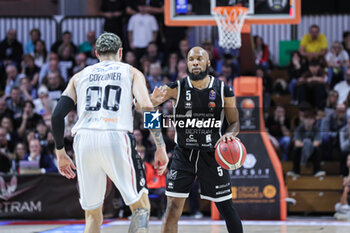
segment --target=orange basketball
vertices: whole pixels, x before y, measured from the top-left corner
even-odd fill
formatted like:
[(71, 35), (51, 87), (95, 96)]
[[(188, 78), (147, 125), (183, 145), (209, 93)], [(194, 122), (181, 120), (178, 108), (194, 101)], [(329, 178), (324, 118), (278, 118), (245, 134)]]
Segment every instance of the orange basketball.
[(242, 166), (246, 158), (246, 149), (244, 145), (237, 139), (234, 140), (225, 142), (224, 141), (220, 142), (216, 148), (215, 153), (215, 158), (218, 164), (223, 168), (229, 170), (233, 170), (237, 169)]

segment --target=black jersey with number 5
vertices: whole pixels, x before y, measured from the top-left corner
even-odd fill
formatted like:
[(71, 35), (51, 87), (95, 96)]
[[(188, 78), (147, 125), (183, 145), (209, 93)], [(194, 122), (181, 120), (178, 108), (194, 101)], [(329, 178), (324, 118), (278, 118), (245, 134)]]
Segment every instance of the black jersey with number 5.
[(203, 89), (198, 89), (192, 86), (191, 80), (187, 77), (174, 83), (167, 84), (171, 88), (177, 87), (178, 91), (177, 99), (174, 108), (174, 117), (170, 121), (176, 130), (175, 137), (175, 141), (179, 146), (192, 149), (211, 151), (215, 151), (215, 145), (217, 141), (221, 136), (221, 130), (225, 116), (224, 109), (224, 96), (229, 97), (234, 95), (232, 90), (221, 81), (211, 76), (208, 87)]

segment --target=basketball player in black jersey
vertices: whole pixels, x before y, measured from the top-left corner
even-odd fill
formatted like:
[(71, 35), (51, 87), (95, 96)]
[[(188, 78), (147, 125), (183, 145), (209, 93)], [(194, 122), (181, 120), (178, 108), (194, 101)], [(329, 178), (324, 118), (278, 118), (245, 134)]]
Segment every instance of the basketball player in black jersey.
[[(151, 100), (154, 106), (158, 105), (167, 100), (172, 99), (174, 103), (174, 113), (173, 124), (176, 130), (175, 141), (177, 143), (172, 160), (168, 177), (166, 194), (168, 199), (166, 211), (162, 226), (161, 233), (176, 233), (178, 230), (178, 221), (182, 213), (185, 200), (188, 196), (192, 185), (197, 176), (200, 184), (201, 194), (201, 198), (214, 201), (220, 213), (225, 220), (227, 228), (230, 233), (239, 233), (243, 232), (241, 221), (236, 211), (233, 207), (230, 178), (228, 171), (221, 168), (217, 163), (214, 156), (215, 150), (215, 146), (221, 141), (226, 141), (233, 140), (239, 132), (239, 127), (238, 112), (235, 104), (236, 100), (233, 91), (221, 81), (207, 74), (210, 63), (208, 54), (202, 47), (194, 47), (189, 51), (187, 59), (188, 77), (155, 89), (151, 96)], [(228, 125), (223, 135), (220, 135), (224, 121), (225, 116)]]

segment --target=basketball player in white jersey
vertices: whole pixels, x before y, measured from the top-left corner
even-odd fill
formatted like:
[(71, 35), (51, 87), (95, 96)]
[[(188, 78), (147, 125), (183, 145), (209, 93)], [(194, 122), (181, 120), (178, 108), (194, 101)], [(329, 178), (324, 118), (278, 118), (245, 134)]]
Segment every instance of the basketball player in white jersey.
[[(81, 206), (85, 211), (86, 225), (84, 233), (94, 233), (99, 232), (103, 220), (102, 209), (106, 187), (106, 175), (110, 178), (119, 190), (125, 203), (131, 207), (132, 217), (128, 233), (148, 233), (148, 222), (150, 210), (145, 175), (142, 162), (135, 148), (136, 144), (131, 132), (133, 131), (133, 118), (132, 113), (133, 97), (135, 97), (139, 106), (146, 111), (153, 110), (153, 106), (150, 100), (144, 77), (141, 72), (129, 65), (121, 62), (122, 54), (121, 41), (119, 37), (111, 33), (104, 33), (96, 40), (96, 55), (100, 62), (85, 69), (73, 76), (58, 103), (52, 117), (52, 126), (56, 149), (59, 170), (61, 174), (69, 179), (75, 178), (75, 174), (72, 169), (77, 169)], [(64, 148), (64, 118), (74, 107), (76, 103), (79, 120), (73, 128), (76, 168), (71, 160), (67, 155)], [(151, 131), (157, 147), (155, 154), (155, 162), (159, 174), (164, 174), (168, 161), (165, 146), (160, 129), (155, 129)]]

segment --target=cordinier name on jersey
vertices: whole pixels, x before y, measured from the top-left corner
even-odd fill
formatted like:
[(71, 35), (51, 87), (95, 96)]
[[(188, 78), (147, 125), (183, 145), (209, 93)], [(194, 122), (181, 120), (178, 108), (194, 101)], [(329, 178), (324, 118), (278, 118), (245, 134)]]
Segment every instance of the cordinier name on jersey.
[(89, 75), (89, 82), (104, 81), (112, 80), (117, 81), (121, 80), (121, 73), (117, 72), (113, 72), (113, 73), (102, 74), (94, 73)]
[(220, 120), (213, 118), (202, 119), (190, 118), (185, 119), (177, 120), (176, 121), (172, 119), (166, 120), (164, 117), (163, 119), (163, 127), (166, 128), (174, 127), (185, 128), (195, 128), (199, 129), (204, 128), (215, 128), (220, 129), (222, 124), (221, 120)]

